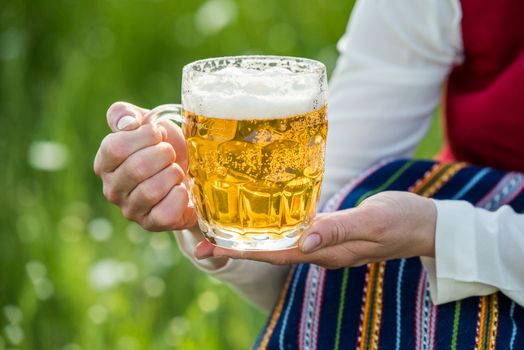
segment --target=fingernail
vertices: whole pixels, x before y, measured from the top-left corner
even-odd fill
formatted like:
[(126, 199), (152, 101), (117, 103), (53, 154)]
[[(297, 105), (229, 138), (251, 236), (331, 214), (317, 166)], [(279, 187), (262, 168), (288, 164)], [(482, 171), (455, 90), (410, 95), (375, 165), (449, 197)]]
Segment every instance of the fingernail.
[(319, 234), (317, 233), (312, 233), (307, 236), (306, 237), (302, 243), (301, 247), (301, 251), (304, 253), (308, 253), (314, 251), (320, 245), (321, 239)]
[[(128, 115), (121, 117), (117, 124), (117, 128), (120, 130), (130, 130), (135, 128), (138, 123), (137, 119), (133, 116)], [(133, 126), (132, 128), (129, 126)]]

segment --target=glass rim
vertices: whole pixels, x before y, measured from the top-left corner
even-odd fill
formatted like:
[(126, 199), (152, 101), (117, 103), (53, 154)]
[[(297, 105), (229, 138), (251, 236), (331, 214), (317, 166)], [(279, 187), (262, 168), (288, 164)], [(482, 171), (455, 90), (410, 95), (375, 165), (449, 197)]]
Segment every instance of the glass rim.
[[(294, 75), (315, 74), (322, 75), (326, 73), (326, 66), (322, 62), (313, 59), (295, 56), (264, 55), (238, 55), (234, 56), (228, 56), (214, 57), (197, 60), (183, 66), (183, 74), (190, 73), (188, 72), (199, 74), (213, 75), (217, 72), (204, 72), (193, 69), (197, 66), (205, 65), (206, 63), (217, 62), (221, 60), (250, 60), (269, 61), (273, 60), (278, 61), (286, 61), (305, 64), (309, 67), (303, 71), (297, 72), (289, 72)], [(249, 73), (244, 74), (247, 76), (252, 75)], [(253, 73), (254, 76), (257, 73)]]

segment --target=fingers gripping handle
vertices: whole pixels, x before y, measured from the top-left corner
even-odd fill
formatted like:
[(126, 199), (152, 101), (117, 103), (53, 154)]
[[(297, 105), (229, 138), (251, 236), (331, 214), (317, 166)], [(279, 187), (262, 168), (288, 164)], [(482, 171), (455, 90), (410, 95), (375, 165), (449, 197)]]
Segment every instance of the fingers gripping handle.
[[(184, 119), (182, 113), (182, 106), (179, 104), (163, 104), (165, 105), (160, 105), (151, 110), (145, 117), (146, 120), (154, 124), (160, 121), (167, 120), (171, 121), (175, 123), (179, 126), (183, 126), (181, 125), (184, 124)], [(190, 192), (188, 192), (188, 207), (194, 208), (192, 197)], [(188, 179), (186, 178), (183, 182), (187, 189), (189, 188)]]
[(153, 123), (155, 123), (164, 120), (169, 120), (175, 122), (179, 127), (184, 123), (184, 119), (182, 115), (182, 106), (179, 104), (163, 104), (165, 105), (160, 105), (151, 110), (145, 117), (145, 119)]

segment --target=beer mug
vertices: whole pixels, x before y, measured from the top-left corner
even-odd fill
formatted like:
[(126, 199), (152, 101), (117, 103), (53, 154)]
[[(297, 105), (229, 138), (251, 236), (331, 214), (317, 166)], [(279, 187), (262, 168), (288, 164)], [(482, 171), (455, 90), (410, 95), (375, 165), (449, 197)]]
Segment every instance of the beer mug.
[(285, 249), (296, 245), (301, 233), (315, 216), (323, 177), (327, 124), (326, 105), (327, 89), (326, 68), (321, 62), (303, 58), (268, 56), (239, 56), (206, 59), (190, 63), (183, 68), (182, 91), (182, 105), (165, 105), (157, 107), (151, 114), (153, 119), (171, 119), (180, 123), (187, 143), (189, 158), (188, 175), (191, 201), (196, 210), (201, 231), (211, 243), (232, 249), (271, 250)]

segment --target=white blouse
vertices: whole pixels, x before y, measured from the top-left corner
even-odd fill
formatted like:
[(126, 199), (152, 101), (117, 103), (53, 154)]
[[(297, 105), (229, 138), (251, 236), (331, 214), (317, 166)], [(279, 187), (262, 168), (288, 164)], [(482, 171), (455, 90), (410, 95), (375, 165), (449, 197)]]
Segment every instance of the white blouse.
[[(409, 157), (426, 133), (433, 113), (440, 100), (443, 84), (452, 67), (463, 60), (463, 50), (461, 34), (461, 9), (459, 0), (359, 0), (355, 6), (345, 34), (338, 43), (340, 56), (330, 84), (329, 125), (325, 174), (322, 200), (326, 199), (352, 178), (379, 160), (388, 157)], [(524, 215), (516, 213), (507, 205), (494, 212), (476, 208), (464, 201), (435, 201), (438, 213), (436, 231), (436, 258), (420, 258), (429, 275), (431, 296), (434, 303), (438, 304), (473, 296), (490, 294), (498, 290), (524, 307)], [(250, 261), (232, 260), (217, 270), (212, 259), (197, 261), (192, 254), (200, 232), (176, 232), (182, 252), (200, 269), (229, 284), (256, 305), (270, 311), (279, 293), (290, 267)]]

